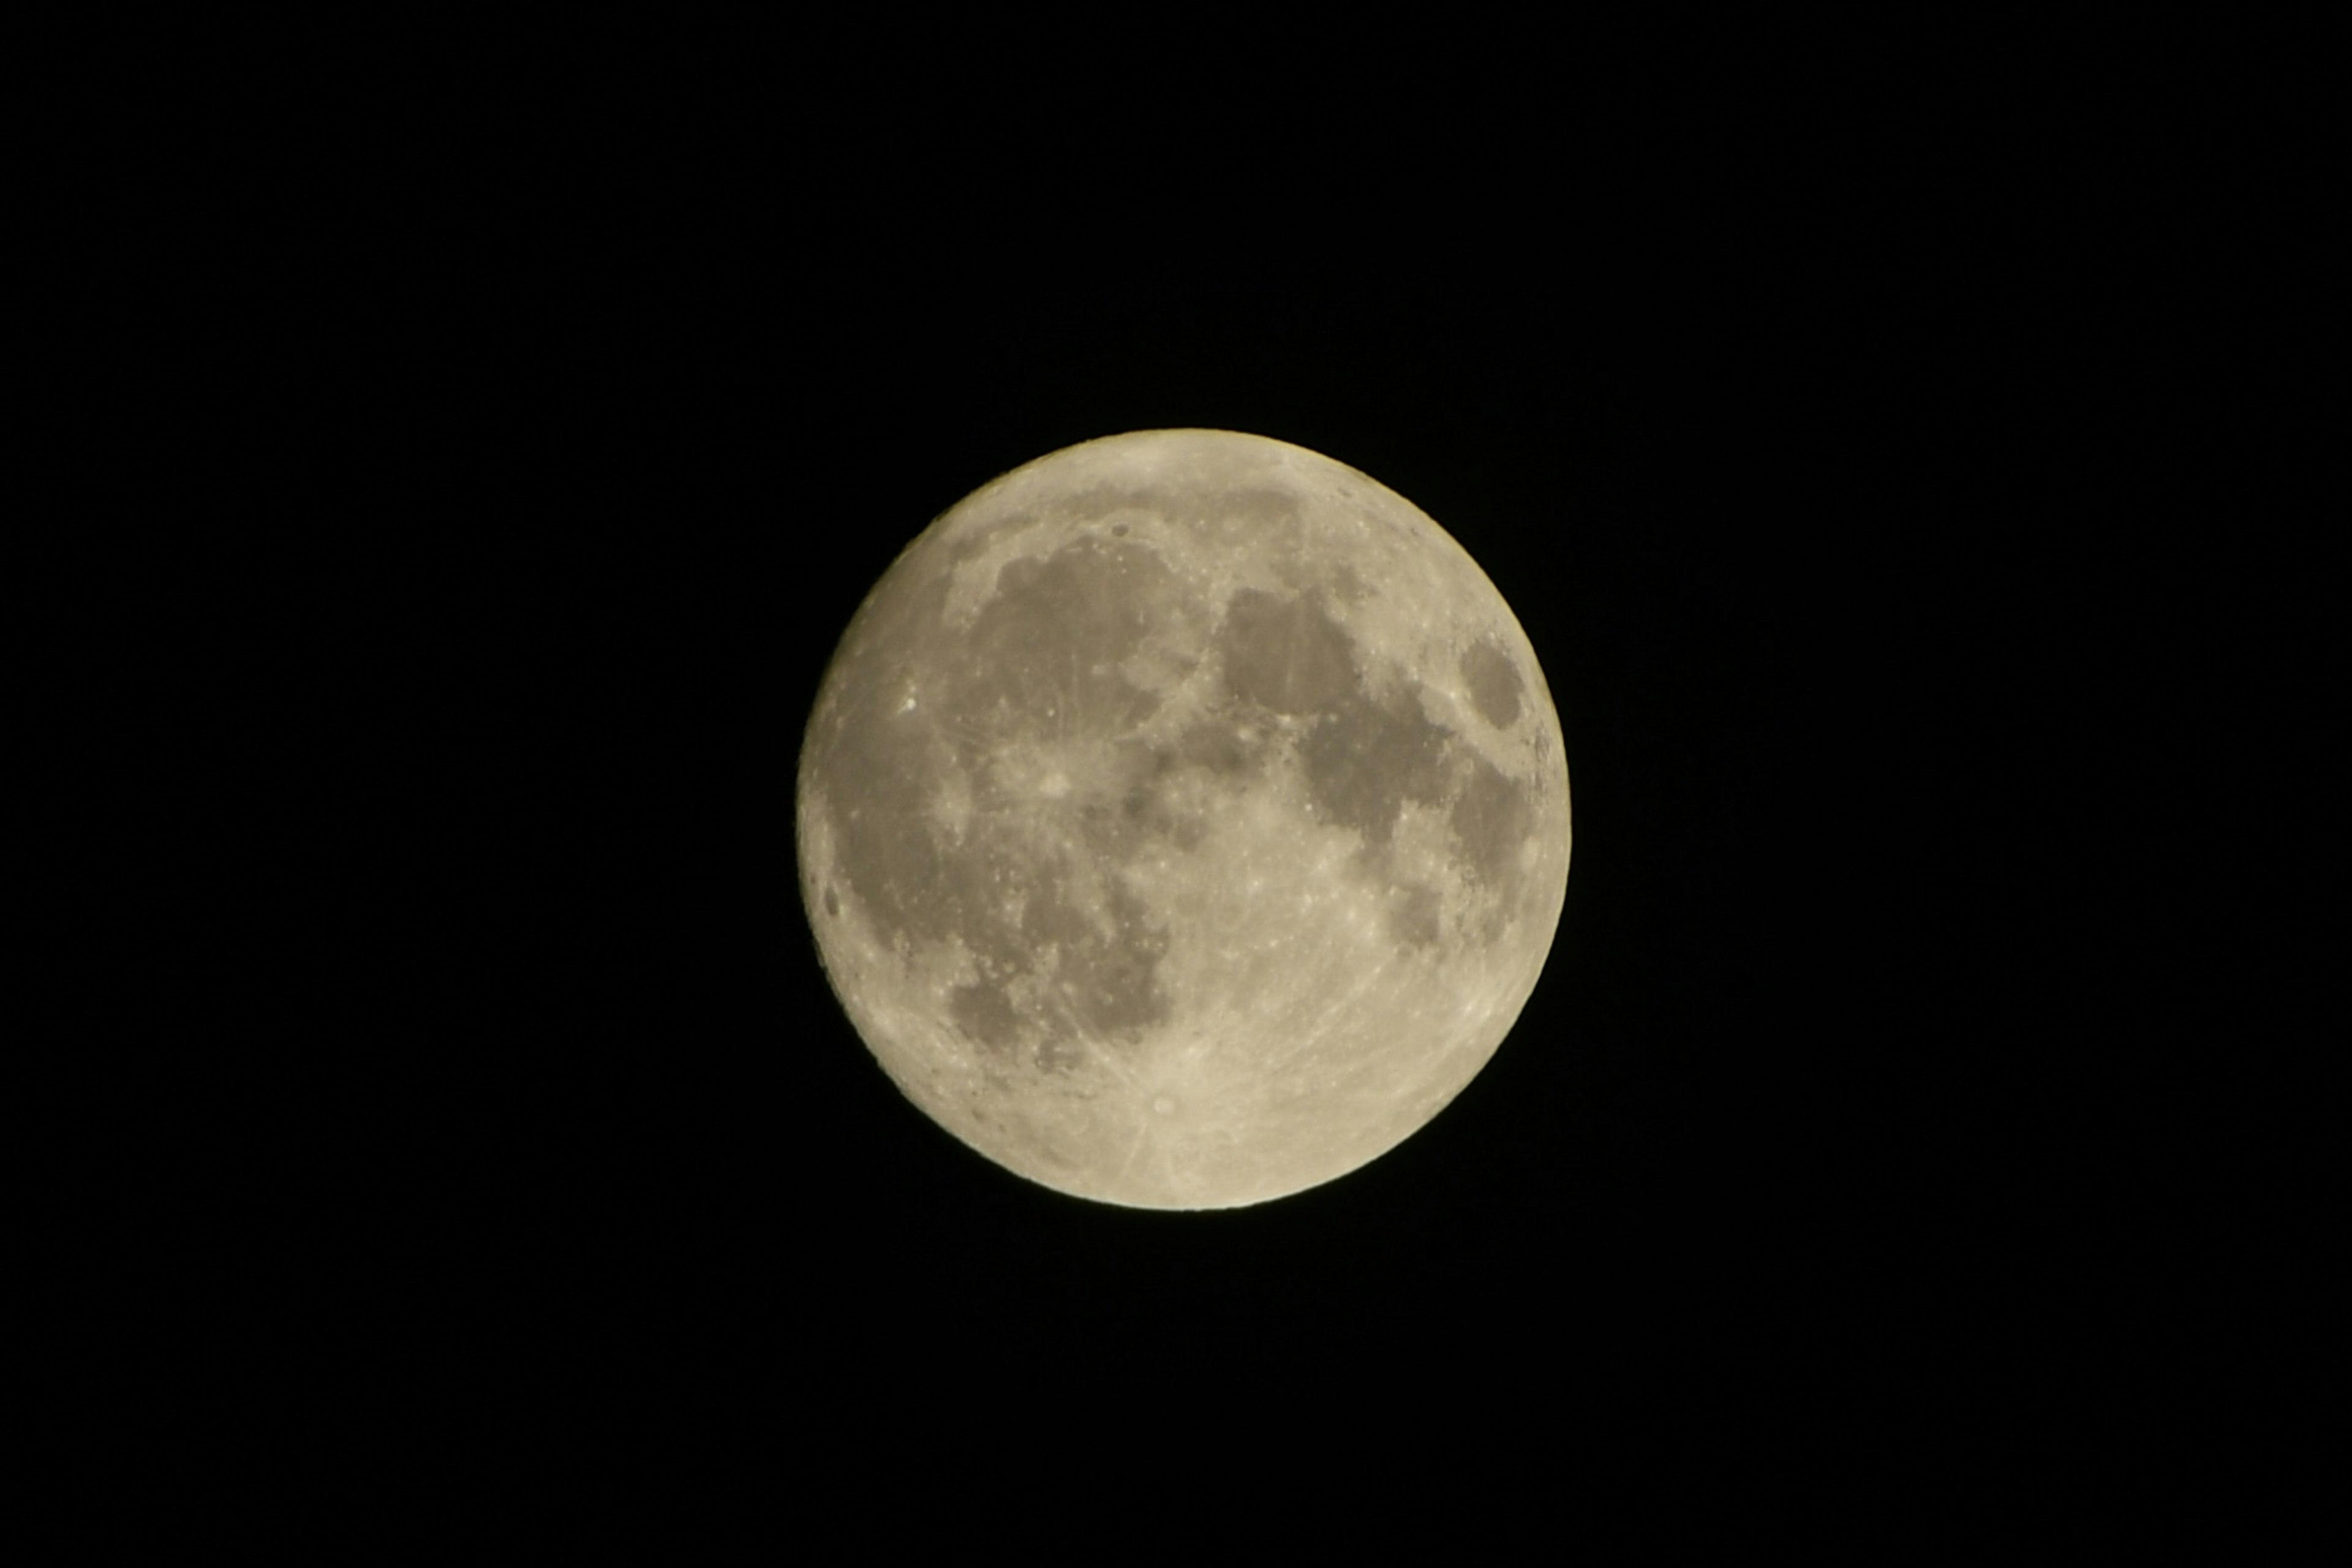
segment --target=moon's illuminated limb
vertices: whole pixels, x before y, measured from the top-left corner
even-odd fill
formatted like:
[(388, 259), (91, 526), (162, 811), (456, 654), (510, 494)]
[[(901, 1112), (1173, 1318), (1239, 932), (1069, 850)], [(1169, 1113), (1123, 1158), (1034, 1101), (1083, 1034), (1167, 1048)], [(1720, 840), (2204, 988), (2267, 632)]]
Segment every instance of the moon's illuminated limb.
[(937, 520), (884, 575), (845, 635), (812, 715), (800, 763), (798, 824), (804, 898), (835, 993), (886, 1072), (940, 1125), (1007, 1168), (1066, 1193), (1136, 1206), (1202, 1209), (1261, 1202), (1333, 1179), (1391, 1148), (1439, 1111), (1491, 1057), (1531, 992), (1558, 924), (1570, 847), (1568, 784), (1557, 714), (1530, 647), (1500, 595), (1457, 544), (1409, 503), (1361, 474), (1297, 447), (1230, 432), (1171, 429), (1110, 437), (1059, 451), (992, 481)]

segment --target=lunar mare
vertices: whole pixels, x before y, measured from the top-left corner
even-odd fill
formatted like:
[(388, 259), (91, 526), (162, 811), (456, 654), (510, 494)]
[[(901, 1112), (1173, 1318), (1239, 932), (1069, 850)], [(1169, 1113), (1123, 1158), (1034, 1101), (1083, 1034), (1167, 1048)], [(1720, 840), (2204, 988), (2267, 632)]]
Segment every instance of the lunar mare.
[(895, 562), (852, 620), (821, 687), (801, 752), (796, 822), (804, 901), (834, 991), (885, 1071), (927, 1115), (998, 1164), (1059, 1192), (1129, 1206), (1195, 1210), (1259, 1203), (1331, 1181), (1389, 1151), (1439, 1112), (1492, 1057), (1531, 993), (1557, 931), (1570, 850), (1569, 786), (1559, 721), (1534, 653), (1502, 596), (1459, 545), (1409, 502), (1360, 473), (1301, 447), (1235, 432), (1162, 429), (1108, 437), (1051, 454), (988, 483), (935, 521)]

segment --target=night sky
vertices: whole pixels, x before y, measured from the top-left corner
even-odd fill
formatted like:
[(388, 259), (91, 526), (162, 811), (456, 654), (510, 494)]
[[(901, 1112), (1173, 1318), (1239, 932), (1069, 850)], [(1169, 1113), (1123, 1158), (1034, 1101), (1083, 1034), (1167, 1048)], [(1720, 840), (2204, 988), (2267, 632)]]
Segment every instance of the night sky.
[[(614, 98), (588, 130), (521, 112), (436, 160), (385, 129), (318, 183), (263, 261), (268, 386), (221, 389), (279, 531), (224, 540), (212, 563), (289, 630), (226, 731), (288, 748), (236, 810), (276, 868), (267, 925), (298, 952), (215, 1091), (268, 1142), (222, 1145), (167, 1228), (206, 1246), (225, 1321), (247, 1326), (295, 1409), (369, 1408), (404, 1463), (499, 1453), (526, 1476), (674, 1473), (731, 1500), (827, 1492), (837, 1476), (941, 1473), (1028, 1501), (1075, 1487), (1170, 1510), (1299, 1487), (1362, 1514), (1405, 1486), (1541, 1500), (1597, 1479), (1685, 1514), (1735, 1477), (1825, 1499), (1881, 1472), (1927, 1484), (1911, 1541), (1991, 1540), (1967, 1497), (2159, 1499), (2117, 1432), (2167, 1445), (2239, 1370), (2210, 1280), (2273, 1278), (2272, 1240), (2214, 1152), (2280, 1110), (2179, 1042), (2221, 1003), (2211, 967), (2179, 962), (2179, 836), (2229, 748), (2196, 727), (2221, 690), (2178, 617), (2221, 426), (2207, 420), (2220, 326), (2154, 197), (2190, 150), (2063, 116), (2028, 155), (1889, 92), (1844, 112), (1615, 120), (1563, 88), (1445, 132), (1393, 118), (1290, 138), (1246, 117), (1121, 139), (1112, 98), (1013, 115), (957, 99), (927, 157), (898, 157), (893, 103), (797, 84), (789, 109)], [(831, 998), (797, 898), (792, 831), (795, 750), (827, 658), (867, 588), (929, 520), (997, 473), (1090, 437), (1183, 425), (1270, 435), (1363, 469), (1459, 539), (1510, 603), (1539, 658), (1566, 734), (1576, 837), (1564, 913), (1539, 988), (1488, 1068), (1423, 1132), (1346, 1179), (1245, 1212), (1139, 1214), (1056, 1195), (971, 1153), (899, 1097)], [(224, 176), (196, 215), (279, 209)]]

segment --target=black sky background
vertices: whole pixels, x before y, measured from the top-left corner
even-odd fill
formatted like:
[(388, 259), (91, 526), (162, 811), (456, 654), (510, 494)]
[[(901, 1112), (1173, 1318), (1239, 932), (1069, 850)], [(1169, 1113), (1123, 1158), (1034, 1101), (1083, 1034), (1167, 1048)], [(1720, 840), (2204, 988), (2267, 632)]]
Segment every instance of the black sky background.
[[(1741, 1477), (1823, 1506), (1898, 1477), (1923, 1500), (1888, 1541), (1990, 1541), (2069, 1499), (2164, 1516), (2164, 1469), (2263, 1384), (2242, 1325), (2301, 1279), (2233, 1152), (2294, 1112), (2212, 1050), (2227, 922), (2162, 853), (2235, 755), (2199, 625), (2205, 485), (2251, 459), (2214, 368), (2259, 328), (2205, 280), (2203, 203), (2237, 178), (2198, 142), (2049, 101), (2021, 132), (1931, 69), (1848, 97), (1642, 111), (1649, 82), (1461, 73), (1423, 109), (1300, 129), (1227, 94), (1181, 131), (1112, 90), (1045, 104), (833, 89), (822, 70), (771, 100), (616, 82), (564, 110), (560, 57), (459, 97), (352, 115), (333, 156), (254, 170), (189, 158), (156, 177), (196, 301), (175, 342), (218, 430), (203, 478), (253, 521), (181, 533), (235, 671), (163, 671), (225, 799), (177, 910), (247, 958), (204, 983), (253, 1025), (155, 1089), (221, 1109), (149, 1223), (188, 1256), (190, 1312), (164, 1349), (195, 1410), (259, 1402), (334, 1431), (365, 1420), (381, 1463), (475, 1488), (484, 1457), (554, 1490), (662, 1475), (725, 1517), (905, 1466), (1022, 1486), (1266, 1496), (1345, 1471), (1337, 1497), (1433, 1481), (1530, 1501), (1600, 1478), (1688, 1521)], [(1576, 837), (1566, 907), (1542, 984), (1488, 1068), (1423, 1132), (1345, 1180), (1246, 1212), (1161, 1215), (1083, 1204), (1004, 1173), (930, 1125), (881, 1075), (828, 992), (795, 891), (791, 798), (799, 734), (834, 644), (870, 585), (929, 520), (992, 476), (1076, 440), (1173, 425), (1272, 435), (1355, 466), (1414, 501), (1465, 545), (1513, 605), (1541, 661), (1566, 733)]]

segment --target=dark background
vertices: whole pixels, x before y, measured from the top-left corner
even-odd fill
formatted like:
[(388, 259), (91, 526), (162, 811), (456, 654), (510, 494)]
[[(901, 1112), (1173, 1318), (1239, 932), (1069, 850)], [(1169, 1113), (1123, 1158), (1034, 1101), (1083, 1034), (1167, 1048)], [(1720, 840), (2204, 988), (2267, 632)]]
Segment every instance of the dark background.
[[(894, 1474), (1042, 1497), (1075, 1489), (1188, 1515), (1204, 1495), (1371, 1511), (1400, 1489), (1532, 1505), (1595, 1479), (1676, 1520), (1739, 1519), (1731, 1489), (1837, 1510), (1905, 1482), (1891, 1542), (2021, 1540), (2045, 1506), (2162, 1522), (2186, 1505), (2168, 1482), (2227, 1413), (2277, 1394), (2247, 1325), (2305, 1289), (2302, 1257), (2236, 1163), (2253, 1130), (2310, 1126), (2222, 1048), (2228, 910), (2199, 893), (2195, 822), (2234, 767), (2236, 706), (2206, 627), (2230, 590), (2200, 575), (2221, 495), (2317, 426), (2245, 416), (2229, 364), (2266, 330), (2214, 252), (2268, 245), (2256, 173), (2161, 114), (2118, 118), (2057, 89), (1995, 110), (1929, 60), (1841, 94), (1714, 98), (1658, 72), (1398, 53), (1361, 94), (1277, 110), (1283, 44), (1166, 88), (935, 92), (814, 66), (755, 90), (652, 60), (583, 87), (561, 50), (494, 52), (479, 80), (358, 98), (330, 70), (296, 88), (259, 163), (172, 150), (142, 176), (184, 293), (149, 352), (191, 388), (190, 514), (139, 566), (220, 655), (142, 668), (188, 761), (175, 870), (108, 866), (98, 886), (156, 882), (147, 920), (204, 932), (194, 1015), (238, 1020), (141, 1083), (181, 1153), (127, 1160), (185, 1311), (142, 1325), (193, 1431), (216, 1409), (289, 1411), (273, 1431), (366, 1432), (372, 1462), (450, 1487), (676, 1488), (720, 1522)], [(1498, 584), (1540, 657), (1566, 733), (1576, 838), (1566, 907), (1542, 984), (1487, 1070), (1426, 1131), (1343, 1181), (1247, 1212), (1162, 1215), (1070, 1200), (998, 1170), (926, 1121), (881, 1075), (828, 992), (795, 892), (791, 801), (799, 734), (832, 647), (869, 586), (928, 521), (998, 472), (1090, 437), (1178, 425), (1271, 435), (1360, 468), (1436, 518)]]

